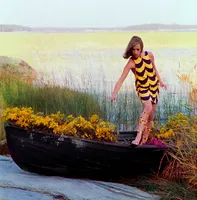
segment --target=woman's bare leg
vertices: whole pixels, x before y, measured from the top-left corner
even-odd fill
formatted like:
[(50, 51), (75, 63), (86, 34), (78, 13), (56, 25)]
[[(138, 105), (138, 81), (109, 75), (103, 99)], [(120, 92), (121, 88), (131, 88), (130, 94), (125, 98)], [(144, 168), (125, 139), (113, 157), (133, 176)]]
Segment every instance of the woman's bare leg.
[(147, 121), (152, 110), (152, 105), (151, 101), (146, 101), (148, 102), (143, 103), (143, 107), (144, 107), (143, 111), (140, 116), (140, 119), (138, 124), (137, 135), (135, 139), (135, 140), (132, 141), (132, 144), (138, 145), (140, 143), (144, 129), (145, 129), (147, 122)]
[(156, 108), (156, 104), (152, 104), (152, 109), (147, 121), (147, 123), (143, 133), (142, 139), (140, 144), (145, 144), (147, 141), (150, 134), (152, 125), (153, 125), (153, 121), (155, 113)]

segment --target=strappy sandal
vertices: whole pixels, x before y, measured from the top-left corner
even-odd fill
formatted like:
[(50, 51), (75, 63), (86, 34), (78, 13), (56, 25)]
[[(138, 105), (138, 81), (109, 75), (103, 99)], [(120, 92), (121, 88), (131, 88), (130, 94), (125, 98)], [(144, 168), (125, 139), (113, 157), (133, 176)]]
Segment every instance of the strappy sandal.
[[(147, 141), (149, 137), (149, 134), (145, 134), (143, 134), (142, 139), (140, 144), (142, 144), (140, 145), (146, 144)], [(146, 128), (145, 131), (145, 133), (147, 132), (150, 133), (151, 129), (150, 128)]]
[(141, 145), (146, 144), (147, 140), (148, 140), (148, 136), (144, 136), (143, 134), (142, 139), (140, 143)]

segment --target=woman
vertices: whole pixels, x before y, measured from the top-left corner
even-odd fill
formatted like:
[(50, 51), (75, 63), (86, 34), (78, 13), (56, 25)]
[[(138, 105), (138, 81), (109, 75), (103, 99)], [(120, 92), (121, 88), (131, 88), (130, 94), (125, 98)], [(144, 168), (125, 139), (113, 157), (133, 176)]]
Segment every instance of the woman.
[(117, 82), (111, 97), (111, 102), (114, 102), (116, 100), (116, 96), (122, 84), (130, 71), (131, 69), (135, 76), (135, 84), (137, 93), (143, 105), (143, 111), (140, 116), (137, 131), (137, 135), (135, 139), (132, 143), (136, 145), (141, 144), (145, 144), (147, 140), (150, 133), (151, 128), (157, 103), (158, 103), (159, 90), (159, 86), (167, 89), (167, 86), (162, 81), (156, 68), (153, 55), (151, 52), (143, 51), (143, 42), (141, 38), (137, 36), (133, 36), (128, 44), (128, 45), (122, 58), (129, 59), (123, 71), (121, 76)]

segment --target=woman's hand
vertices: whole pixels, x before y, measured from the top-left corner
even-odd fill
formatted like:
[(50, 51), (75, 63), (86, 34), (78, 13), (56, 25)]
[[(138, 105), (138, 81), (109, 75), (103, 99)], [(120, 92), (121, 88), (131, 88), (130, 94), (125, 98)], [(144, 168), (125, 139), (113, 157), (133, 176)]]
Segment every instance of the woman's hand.
[(111, 102), (115, 102), (116, 100), (116, 98), (113, 94), (111, 97)]
[(160, 87), (164, 88), (166, 90), (167, 89), (167, 85), (162, 82), (161, 80), (160, 82)]
[(113, 92), (111, 98), (111, 102), (115, 102), (116, 100), (116, 95), (118, 92), (122, 84), (130, 71), (130, 70), (135, 68), (135, 64), (133, 60), (129, 59), (128, 63), (126, 64), (124, 68), (120, 78), (119, 79), (116, 84)]

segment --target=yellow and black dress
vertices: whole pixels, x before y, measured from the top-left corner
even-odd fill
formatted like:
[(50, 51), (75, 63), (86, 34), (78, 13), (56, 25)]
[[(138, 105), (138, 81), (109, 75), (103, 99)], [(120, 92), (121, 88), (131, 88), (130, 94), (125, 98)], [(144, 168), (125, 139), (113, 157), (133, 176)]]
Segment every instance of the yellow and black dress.
[(155, 69), (154, 69), (151, 61), (147, 51), (145, 51), (145, 55), (136, 59), (133, 59), (133, 60), (135, 64), (135, 75), (136, 81), (135, 79), (136, 90), (138, 94), (138, 95), (143, 103), (147, 101), (151, 100), (152, 103), (157, 104), (158, 100), (159, 92), (159, 83), (158, 79), (156, 75)]

